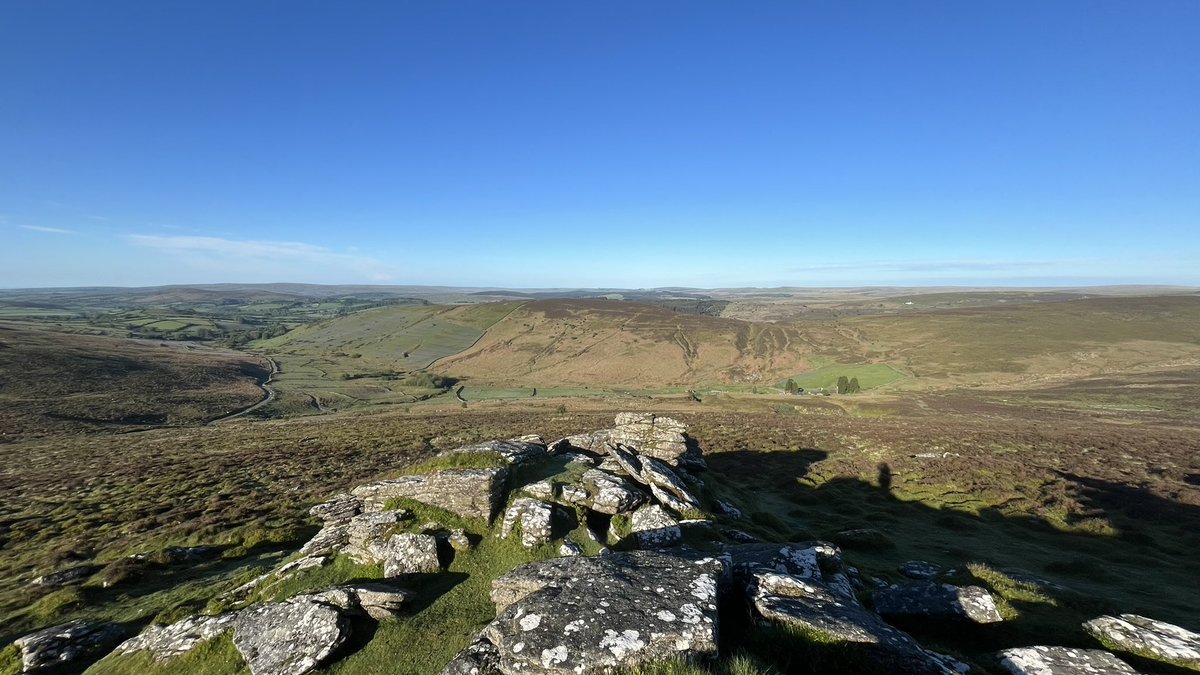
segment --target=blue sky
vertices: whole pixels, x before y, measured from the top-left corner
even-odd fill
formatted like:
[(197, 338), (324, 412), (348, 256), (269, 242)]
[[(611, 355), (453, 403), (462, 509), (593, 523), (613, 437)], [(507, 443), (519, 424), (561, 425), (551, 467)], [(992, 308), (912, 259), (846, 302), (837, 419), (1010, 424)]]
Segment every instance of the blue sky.
[(1186, 0), (955, 2), (428, 2), (39, 2), (0, 3), (0, 287), (277, 281), (511, 286), (1044, 285), (1159, 283), (1200, 285), (1200, 4)]

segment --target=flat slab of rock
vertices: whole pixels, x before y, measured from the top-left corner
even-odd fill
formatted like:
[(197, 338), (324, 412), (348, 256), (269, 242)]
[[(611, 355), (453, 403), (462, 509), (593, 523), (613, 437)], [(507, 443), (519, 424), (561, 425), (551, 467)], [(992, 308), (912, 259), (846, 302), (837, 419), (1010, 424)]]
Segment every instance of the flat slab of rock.
[(162, 662), (188, 653), (204, 642), (222, 635), (232, 629), (238, 613), (232, 612), (214, 616), (193, 615), (170, 625), (150, 625), (138, 635), (122, 643), (114, 650), (113, 654), (130, 654), (142, 651), (149, 651), (155, 661)]
[(1001, 666), (1014, 675), (1116, 675), (1129, 674), (1136, 675), (1137, 671), (1110, 653), (1102, 650), (1088, 650), (1051, 646), (1036, 646), (1003, 650), (997, 654)]
[(98, 655), (121, 640), (125, 631), (115, 623), (76, 620), (38, 631), (16, 639), (13, 644), (19, 649), (23, 672), (29, 672), (79, 661)]
[(385, 502), (394, 498), (406, 498), (450, 511), (461, 516), (490, 519), (499, 505), (508, 473), (508, 468), (502, 468), (445, 470), (423, 475), (409, 476), (362, 485), (353, 489), (351, 494), (363, 500), (366, 510), (383, 511)]
[(696, 659), (716, 656), (718, 627), (717, 590), (726, 576), (727, 564), (718, 558), (636, 551), (595, 558), (585, 557), (561, 558), (522, 566), (493, 582), (493, 597), (497, 601), (498, 618), (483, 631), (483, 636), (497, 648), (501, 673), (594, 673), (634, 667), (641, 663), (679, 657)]
[(319, 592), (296, 597), (291, 601), (308, 600), (329, 604), (348, 613), (365, 614), (376, 621), (396, 617), (403, 607), (412, 600), (413, 594), (409, 591), (378, 583), (361, 583), (332, 587)]
[(978, 586), (961, 587), (930, 582), (909, 584), (879, 589), (874, 594), (875, 611), (881, 615), (895, 617), (925, 617), (941, 619), (959, 619), (981, 624), (1002, 622), (1003, 618), (998, 612), (994, 599), (986, 589)]
[(1083, 624), (1084, 629), (1109, 649), (1125, 652), (1169, 664), (1200, 671), (1200, 635), (1175, 625), (1133, 614), (1123, 614), (1118, 617), (1104, 615)]
[(316, 669), (348, 638), (350, 629), (349, 622), (334, 606), (308, 598), (298, 598), (291, 601), (254, 606), (239, 612), (234, 624), (234, 644), (254, 675), (303, 675)]
[(682, 467), (694, 469), (704, 469), (704, 462), (699, 453), (688, 446), (686, 435), (686, 424), (668, 417), (660, 417), (650, 413), (619, 413), (615, 419), (616, 427), (608, 432), (608, 443), (629, 445), (636, 450), (639, 455), (656, 458), (673, 467)]
[(491, 452), (499, 455), (510, 464), (519, 464), (544, 457), (548, 454), (547, 448), (541, 437), (533, 435), (505, 440), (493, 440), (441, 452), (440, 455), (483, 453)]
[(403, 574), (436, 573), (442, 569), (438, 555), (437, 538), (432, 535), (403, 533), (370, 542), (367, 550), (373, 559), (383, 564), (385, 577), (395, 577)]

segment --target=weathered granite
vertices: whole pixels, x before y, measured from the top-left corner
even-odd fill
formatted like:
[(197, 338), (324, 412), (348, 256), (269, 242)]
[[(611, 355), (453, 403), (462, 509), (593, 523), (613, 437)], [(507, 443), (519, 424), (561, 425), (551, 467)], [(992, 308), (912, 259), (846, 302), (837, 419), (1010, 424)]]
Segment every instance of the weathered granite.
[(534, 435), (529, 435), (506, 440), (492, 440), (444, 451), (438, 454), (443, 456), (457, 454), (488, 453), (495, 453), (499, 455), (510, 464), (518, 464), (543, 458), (548, 454), (547, 448), (541, 437)]
[(384, 539), (377, 539), (370, 542), (367, 551), (374, 560), (383, 564), (385, 577), (394, 577), (404, 574), (427, 573), (436, 573), (442, 569), (438, 555), (437, 539), (433, 535), (402, 533), (392, 535)]
[(121, 640), (124, 632), (119, 625), (108, 622), (99, 622), (80, 619), (34, 632), (16, 639), (13, 644), (19, 649), (22, 668), (21, 672), (29, 672), (72, 663), (96, 656)]
[(553, 536), (554, 505), (533, 498), (518, 498), (511, 503), (504, 515), (500, 532), (501, 538), (508, 538), (515, 528), (519, 530), (522, 545), (528, 548), (532, 548), (550, 541)]
[(941, 567), (929, 562), (918, 560), (910, 560), (898, 566), (898, 571), (903, 575), (912, 579), (919, 580), (927, 580), (932, 579), (942, 572)]
[(461, 651), (444, 667), (439, 675), (495, 675), (499, 673), (499, 650), (488, 640), (480, 638)]
[(409, 476), (362, 485), (353, 489), (352, 494), (362, 499), (367, 511), (383, 511), (385, 502), (394, 498), (405, 498), (448, 510), (460, 516), (490, 519), (501, 501), (509, 469), (501, 468), (444, 470), (423, 475)]
[(682, 533), (679, 527), (678, 521), (665, 511), (662, 507), (654, 504), (641, 507), (631, 515), (631, 536), (639, 548), (664, 548), (678, 543), (682, 538)]
[(1104, 615), (1083, 624), (1084, 629), (1107, 648), (1128, 653), (1169, 664), (1200, 671), (1200, 635), (1179, 626), (1133, 614), (1123, 614), (1118, 617)]
[(886, 617), (927, 617), (941, 619), (959, 619), (981, 624), (1002, 622), (1003, 618), (998, 611), (994, 599), (986, 589), (978, 586), (959, 587), (953, 585), (927, 582), (901, 585), (876, 590), (873, 595), (875, 611)]
[(234, 644), (254, 675), (303, 675), (317, 669), (349, 637), (350, 623), (335, 606), (314, 599), (301, 597), (291, 601), (253, 606), (239, 612), (234, 622)]
[(377, 621), (395, 617), (414, 597), (410, 591), (379, 583), (360, 583), (333, 587), (314, 593), (296, 597), (291, 601), (310, 600), (331, 605), (351, 614), (364, 614)]
[(1007, 649), (996, 654), (1001, 666), (1014, 675), (1136, 675), (1137, 671), (1110, 653), (1102, 650), (1089, 650), (1052, 646), (1035, 646), (1030, 647)]
[(213, 616), (193, 615), (169, 625), (150, 625), (138, 635), (123, 642), (114, 650), (113, 654), (130, 654), (142, 651), (149, 651), (155, 661), (162, 662), (186, 654), (204, 642), (224, 634), (232, 629), (238, 613), (231, 612)]
[(522, 566), (493, 582), (493, 598), (501, 597), (497, 618), (482, 633), (499, 650), (499, 671), (508, 675), (519, 673), (581, 673), (607, 672), (674, 657), (705, 658), (716, 656), (718, 631), (717, 596), (727, 568), (721, 559), (638, 551), (593, 558), (584, 557), (562, 558)]
[(56, 587), (74, 583), (81, 583), (100, 570), (103, 566), (91, 564), (84, 564), (70, 567), (36, 577), (30, 583), (37, 586)]

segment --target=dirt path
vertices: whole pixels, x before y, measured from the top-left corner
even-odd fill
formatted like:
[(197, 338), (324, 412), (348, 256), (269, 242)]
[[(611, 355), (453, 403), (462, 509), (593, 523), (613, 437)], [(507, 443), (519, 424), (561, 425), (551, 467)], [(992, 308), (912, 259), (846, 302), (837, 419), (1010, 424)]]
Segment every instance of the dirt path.
[(219, 417), (208, 422), (209, 426), (215, 424), (242, 416), (268, 404), (276, 399), (276, 393), (274, 389), (269, 386), (273, 381), (275, 376), (279, 371), (277, 362), (272, 357), (264, 357), (270, 363), (270, 371), (266, 380), (259, 384), (264, 393), (264, 397), (260, 401), (238, 411)]

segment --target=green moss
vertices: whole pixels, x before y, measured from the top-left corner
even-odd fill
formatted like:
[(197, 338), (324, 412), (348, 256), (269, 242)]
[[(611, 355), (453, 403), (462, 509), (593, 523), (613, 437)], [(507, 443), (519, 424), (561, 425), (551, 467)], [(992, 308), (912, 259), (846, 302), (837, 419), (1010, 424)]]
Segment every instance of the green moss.
[(20, 651), (15, 644), (11, 644), (0, 651), (0, 675), (16, 675), (21, 672), (22, 666)]
[(103, 659), (85, 671), (86, 675), (249, 675), (249, 669), (233, 644), (231, 635), (226, 635), (202, 643), (191, 652), (164, 662), (156, 662), (148, 651), (129, 655), (113, 655)]

